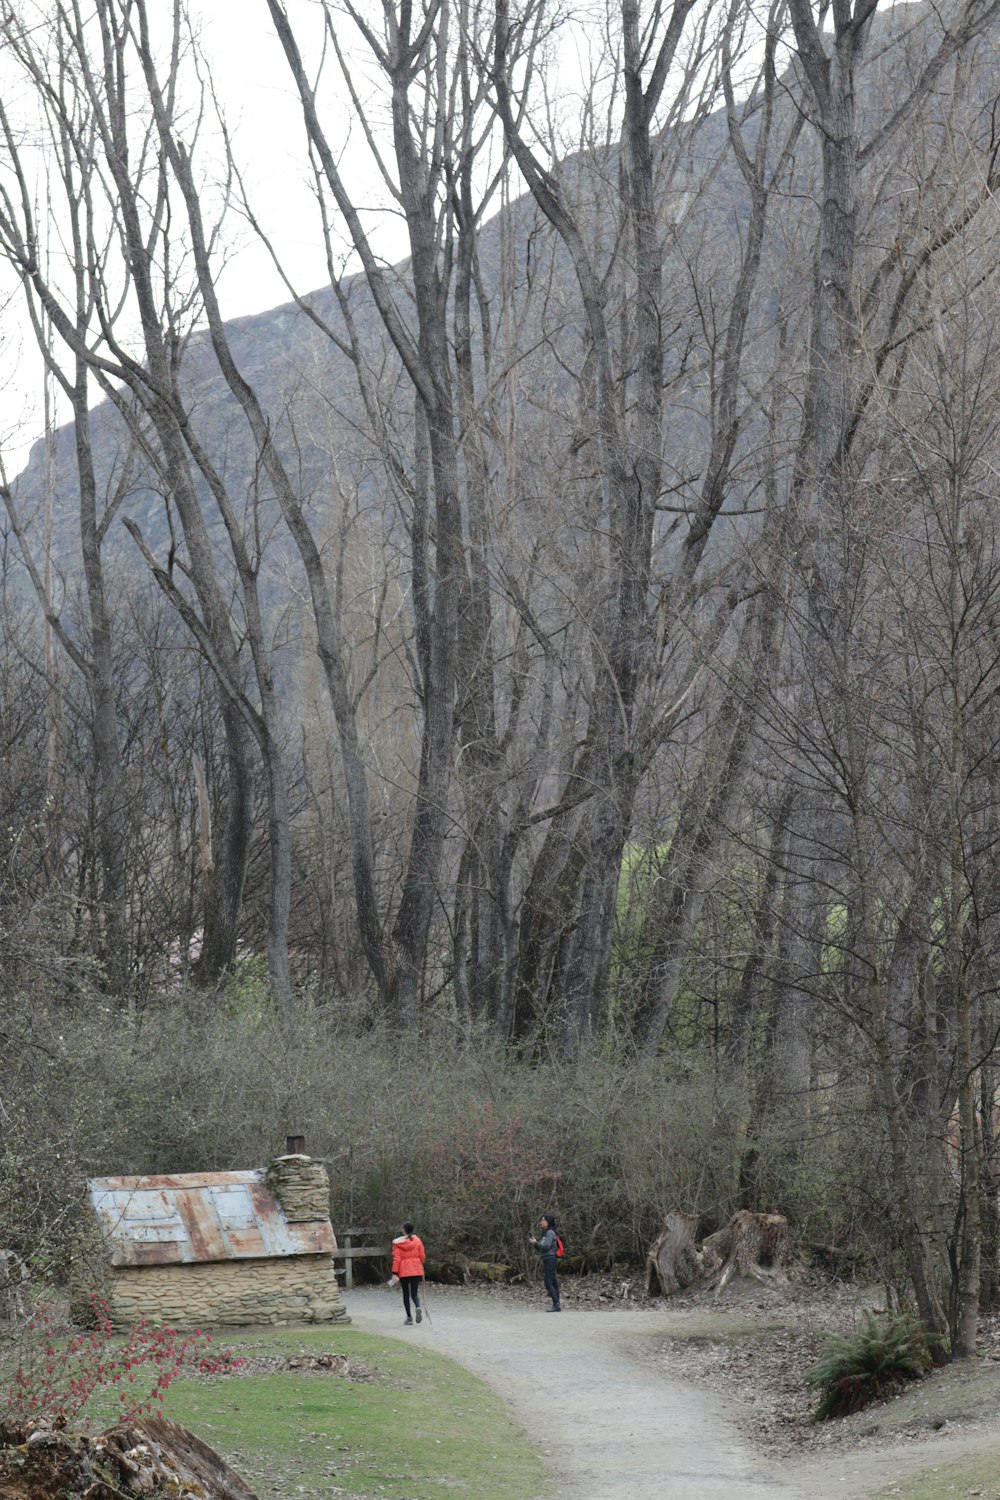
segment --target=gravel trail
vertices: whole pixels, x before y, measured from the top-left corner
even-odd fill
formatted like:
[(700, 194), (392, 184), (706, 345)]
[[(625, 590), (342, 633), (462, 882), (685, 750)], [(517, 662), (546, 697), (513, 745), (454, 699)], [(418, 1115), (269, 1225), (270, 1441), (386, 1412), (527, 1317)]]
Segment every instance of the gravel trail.
[(345, 1294), (351, 1320), (360, 1330), (419, 1340), (466, 1367), (500, 1394), (551, 1470), (559, 1500), (747, 1500), (816, 1500), (816, 1488), (801, 1488), (747, 1448), (729, 1415), (727, 1402), (701, 1389), (667, 1379), (651, 1367), (628, 1356), (629, 1345), (665, 1325), (657, 1313), (567, 1310), (557, 1315), (547, 1313), (540, 1296), (537, 1309), (486, 1298), (479, 1300), (432, 1286), (428, 1299), (430, 1316), (421, 1326), (404, 1327), (400, 1296), (372, 1289)]

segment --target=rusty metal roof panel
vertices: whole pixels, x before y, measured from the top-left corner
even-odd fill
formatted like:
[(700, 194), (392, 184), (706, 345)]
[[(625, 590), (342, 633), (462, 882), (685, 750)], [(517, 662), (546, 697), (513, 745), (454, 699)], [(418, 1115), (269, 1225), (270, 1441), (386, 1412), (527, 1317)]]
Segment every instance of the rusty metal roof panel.
[(110, 1250), (113, 1266), (192, 1263), (334, 1252), (337, 1244), (328, 1220), (288, 1224), (276, 1198), (266, 1186), (263, 1169), (253, 1171), (91, 1179), (88, 1183), (89, 1196)]
[(148, 1187), (152, 1190), (178, 1188), (210, 1188), (264, 1179), (263, 1169), (251, 1169), (245, 1171), (178, 1174), (157, 1174), (139, 1177), (135, 1176), (111, 1176), (93, 1181), (110, 1190), (135, 1191), (137, 1183), (142, 1188)]
[(288, 1226), (288, 1232), (293, 1235), (297, 1248), (295, 1253), (312, 1254), (333, 1253), (337, 1248), (337, 1243), (330, 1224), (323, 1221), (307, 1221)]
[(227, 1239), (231, 1247), (234, 1258), (267, 1258), (269, 1253), (262, 1236), (256, 1227), (250, 1229), (227, 1229)]

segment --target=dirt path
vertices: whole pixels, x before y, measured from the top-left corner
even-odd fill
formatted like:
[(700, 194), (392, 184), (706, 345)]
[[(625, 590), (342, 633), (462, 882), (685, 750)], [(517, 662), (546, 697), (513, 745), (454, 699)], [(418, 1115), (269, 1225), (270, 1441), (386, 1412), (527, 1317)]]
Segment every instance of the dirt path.
[(348, 1312), (358, 1329), (421, 1341), (471, 1370), (499, 1394), (549, 1466), (559, 1500), (721, 1500), (722, 1496), (782, 1500), (865, 1500), (917, 1470), (997, 1450), (997, 1434), (980, 1430), (784, 1463), (762, 1457), (747, 1446), (734, 1422), (735, 1403), (698, 1387), (669, 1379), (635, 1352), (647, 1335), (669, 1331), (672, 1323), (662, 1312), (566, 1310), (558, 1316), (546, 1313), (540, 1297), (537, 1308), (432, 1287), (429, 1316), (420, 1327), (405, 1328), (399, 1295), (370, 1289), (347, 1294)]
[(358, 1329), (420, 1339), (482, 1378), (505, 1399), (512, 1415), (526, 1431), (552, 1471), (559, 1500), (714, 1500), (718, 1497), (779, 1497), (783, 1500), (816, 1500), (816, 1492), (799, 1489), (746, 1447), (727, 1414), (726, 1404), (705, 1391), (670, 1381), (627, 1355), (628, 1344), (664, 1325), (660, 1314), (572, 1311), (547, 1315), (540, 1300), (537, 1309), (452, 1294), (435, 1287), (430, 1292), (430, 1318), (419, 1327), (404, 1328), (399, 1296), (369, 1290), (347, 1294), (348, 1311)]

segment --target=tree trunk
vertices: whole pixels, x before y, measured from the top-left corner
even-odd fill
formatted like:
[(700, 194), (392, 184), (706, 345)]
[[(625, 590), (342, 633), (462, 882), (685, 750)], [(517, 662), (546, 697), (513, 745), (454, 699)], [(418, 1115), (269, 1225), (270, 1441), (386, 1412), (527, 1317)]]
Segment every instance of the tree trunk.
[(980, 1153), (980, 1176), (982, 1184), (982, 1215), (983, 1219), (981, 1308), (986, 1313), (994, 1313), (1000, 1300), (1000, 1188), (1000, 1156), (997, 1132), (997, 1100), (1000, 1081), (993, 1055), (993, 1037), (986, 1034), (989, 1029), (981, 1019), (979, 1047), (981, 1056), (985, 1059), (979, 1072), (980, 1094), (980, 1131), (978, 1141)]
[(789, 800), (787, 793), (772, 823), (770, 848), (766, 859), (762, 889), (752, 920), (750, 949), (743, 968), (734, 1002), (725, 1048), (727, 1062), (732, 1065), (742, 1085), (760, 1012), (761, 999), (767, 980), (767, 968), (778, 920), (778, 895), (781, 867), (785, 859), (785, 842)]
[[(769, 1020), (766, 1064), (768, 1112), (795, 1115), (806, 1112), (812, 1078), (813, 1048), (827, 919), (825, 886), (804, 876), (802, 839), (793, 843), (794, 829), (789, 842), (789, 871), (781, 904), (780, 929)], [(811, 855), (815, 855), (815, 844), (810, 840), (807, 846)], [(792, 851), (798, 852), (800, 863), (795, 864)]]
[(128, 980), (128, 946), (125, 928), (125, 834), (124, 783), (119, 742), (110, 613), (106, 602), (97, 509), (97, 489), (91, 449), (87, 395), (88, 377), (85, 363), (78, 356), (72, 397), (77, 466), (80, 489), (80, 536), (90, 618), (90, 677), (96, 769), (99, 783), (97, 837), (102, 874), (102, 925), (104, 932), (103, 953), (110, 988), (117, 994), (126, 995)]
[(200, 953), (192, 969), (192, 978), (199, 987), (214, 990), (224, 987), (225, 977), (234, 960), (253, 823), (252, 754), (250, 735), (241, 713), (235, 704), (224, 696), (221, 709), (225, 733), (225, 756), (222, 784), (218, 787), (213, 815), (213, 866), (210, 879), (203, 886), (203, 935)]

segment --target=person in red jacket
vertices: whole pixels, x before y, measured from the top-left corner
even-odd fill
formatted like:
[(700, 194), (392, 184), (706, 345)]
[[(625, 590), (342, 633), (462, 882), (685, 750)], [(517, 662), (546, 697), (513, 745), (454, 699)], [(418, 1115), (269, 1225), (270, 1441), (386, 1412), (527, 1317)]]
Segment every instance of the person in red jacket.
[(414, 1232), (413, 1222), (405, 1221), (402, 1226), (403, 1233), (392, 1241), (392, 1276), (397, 1279), (402, 1288), (406, 1325), (412, 1325), (414, 1320), (411, 1314), (411, 1298), (418, 1325), (422, 1320), (422, 1310), (420, 1302), (420, 1284), (424, 1274), (425, 1249), (421, 1240)]

